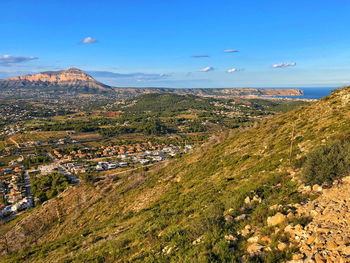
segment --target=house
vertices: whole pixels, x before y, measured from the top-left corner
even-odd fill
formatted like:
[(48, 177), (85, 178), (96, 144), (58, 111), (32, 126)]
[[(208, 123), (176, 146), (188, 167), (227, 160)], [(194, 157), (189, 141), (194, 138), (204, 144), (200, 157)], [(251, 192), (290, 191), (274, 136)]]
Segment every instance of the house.
[(125, 167), (129, 164), (126, 162), (120, 162), (119, 165), (119, 167)]
[(107, 167), (107, 169), (114, 169), (118, 167), (117, 164), (113, 163), (109, 163)]
[(140, 159), (139, 162), (140, 164), (144, 165), (149, 163), (149, 160), (147, 159)]
[(103, 171), (104, 169), (102, 165), (98, 164), (95, 169), (97, 170), (95, 171)]

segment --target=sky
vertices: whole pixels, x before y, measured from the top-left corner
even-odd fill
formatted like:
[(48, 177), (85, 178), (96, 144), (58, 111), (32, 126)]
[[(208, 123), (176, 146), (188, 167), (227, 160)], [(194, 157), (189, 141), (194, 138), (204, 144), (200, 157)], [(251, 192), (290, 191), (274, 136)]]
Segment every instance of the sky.
[(325, 1), (321, 0), (232, 0), (228, 1), (218, 0), (136, 0), (130, 1), (118, 0), (0, 0), (0, 78), (4, 78), (26, 74), (77, 67), (87, 72), (100, 81), (113, 86), (192, 88), (271, 87), (336, 87), (350, 84), (350, 22), (348, 18), (350, 11), (350, 1), (346, 0)]

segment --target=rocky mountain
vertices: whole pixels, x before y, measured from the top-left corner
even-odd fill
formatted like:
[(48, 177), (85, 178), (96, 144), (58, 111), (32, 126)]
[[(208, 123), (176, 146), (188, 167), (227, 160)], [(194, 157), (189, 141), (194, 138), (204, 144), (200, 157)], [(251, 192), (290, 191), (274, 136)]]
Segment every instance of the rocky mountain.
[(70, 91), (75, 91), (84, 93), (107, 92), (111, 92), (114, 90), (109, 86), (104, 84), (97, 81), (89, 75), (79, 69), (75, 68), (71, 68), (67, 70), (53, 71), (49, 71), (40, 73), (33, 75), (27, 75), (0, 80), (0, 88), (14, 89), (19, 88), (29, 88), (43, 89), (43, 90), (52, 88), (61, 89), (66, 89)]
[(299, 96), (303, 95), (303, 91), (299, 89), (264, 89), (242, 88), (220, 89), (203, 88), (193, 89), (154, 88), (122, 88), (112, 87), (95, 80), (95, 79), (81, 70), (76, 68), (72, 68), (65, 70), (44, 72), (33, 75), (27, 75), (0, 80), (0, 89), (14, 90), (25, 89), (39, 90), (42, 92), (56, 90), (66, 90), (67, 92), (88, 93), (104, 93), (108, 92), (116, 95), (120, 98), (134, 97), (140, 94), (157, 93), (170, 93), (182, 95), (190, 94), (199, 96), (214, 97), (243, 97), (282, 96)]
[(208, 143), (188, 154), (176, 159), (158, 164), (148, 170), (132, 171), (122, 174), (112, 174), (69, 188), (60, 195), (18, 218), (0, 227), (0, 262), (218, 262), (318, 262), (350, 262), (349, 241), (343, 234), (348, 233), (349, 207), (345, 189), (349, 189), (347, 180), (332, 188), (305, 185), (301, 182), (303, 161), (315, 147), (341, 140), (350, 140), (350, 87), (345, 87), (318, 101), (266, 120), (251, 127), (224, 133), (212, 137)]

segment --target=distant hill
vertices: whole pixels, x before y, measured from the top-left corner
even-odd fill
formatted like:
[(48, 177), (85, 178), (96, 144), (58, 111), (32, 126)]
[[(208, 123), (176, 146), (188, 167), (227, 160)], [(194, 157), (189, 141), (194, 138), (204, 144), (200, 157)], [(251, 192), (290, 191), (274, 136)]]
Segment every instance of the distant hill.
[(32, 88), (45, 90), (46, 89), (66, 89), (70, 91), (74, 91), (84, 93), (109, 92), (113, 92), (113, 89), (109, 86), (97, 81), (89, 75), (79, 69), (75, 68), (71, 68), (67, 70), (53, 71), (49, 71), (40, 73), (33, 75), (27, 75), (0, 80), (0, 88), (14, 89), (19, 88)]
[(295, 88), (283, 89), (275, 89), (271, 88), (267, 89), (259, 88), (261, 89), (255, 88), (201, 88), (185, 89), (163, 88), (153, 88), (115, 88), (115, 92), (119, 94), (123, 94), (126, 96), (133, 96), (141, 94), (156, 93), (171, 93), (181, 95), (187, 95), (189, 94), (198, 96), (209, 97), (221, 98), (248, 97), (262, 97), (269, 96), (267, 97), (280, 96), (302, 96), (304, 92), (300, 89)]
[(216, 89), (206, 88), (184, 89), (162, 88), (154, 88), (150, 87), (142, 88), (113, 87), (103, 84), (81, 70), (76, 68), (70, 68), (69, 70), (49, 71), (31, 75), (26, 75), (0, 80), (0, 89), (13, 90), (26, 89), (38, 90), (41, 92), (49, 92), (55, 90), (79, 93), (83, 94), (90, 93), (110, 93), (122, 98), (127, 98), (134, 97), (141, 94), (158, 93), (171, 93), (181, 95), (185, 95), (189, 94), (193, 95), (209, 97), (244, 97), (283, 96), (299, 96), (303, 95), (303, 91), (299, 89), (267, 89), (245, 88), (230, 88)]
[[(302, 173), (300, 168), (308, 152), (318, 146), (342, 139), (350, 140), (350, 86), (333, 91), (330, 96), (259, 123), (253, 128), (236, 130), (213, 137), (207, 144), (179, 158), (162, 163), (146, 170), (106, 176), (91, 184), (82, 183), (68, 189), (60, 195), (11, 222), (0, 227), (0, 235), (4, 241), (0, 251), (2, 262), (212, 262), (286, 262), (299, 250), (297, 239), (292, 240), (285, 233), (288, 224), (302, 229), (310, 220), (298, 215), (295, 210), (300, 204), (316, 197), (315, 193), (305, 194), (298, 179)], [(321, 229), (320, 233), (334, 234), (343, 232), (347, 225), (342, 220), (341, 227), (330, 230)], [(305, 254), (295, 254), (302, 259)]]

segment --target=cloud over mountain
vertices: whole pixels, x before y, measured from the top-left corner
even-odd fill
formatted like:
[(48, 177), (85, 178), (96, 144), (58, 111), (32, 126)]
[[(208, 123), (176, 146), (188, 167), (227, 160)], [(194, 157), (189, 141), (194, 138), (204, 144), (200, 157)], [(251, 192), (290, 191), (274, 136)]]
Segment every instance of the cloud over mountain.
[(10, 66), (16, 64), (22, 63), (33, 60), (38, 59), (37, 57), (32, 56), (26, 57), (28, 56), (18, 56), (6, 55), (7, 54), (0, 56), (0, 65), (5, 66)]
[(141, 72), (135, 73), (118, 73), (106, 71), (89, 71), (88, 74), (92, 75), (92, 76), (97, 78), (120, 79), (131, 79), (141, 81), (155, 80), (164, 79), (168, 78), (171, 75), (162, 73), (161, 74), (151, 73), (139, 73)]

